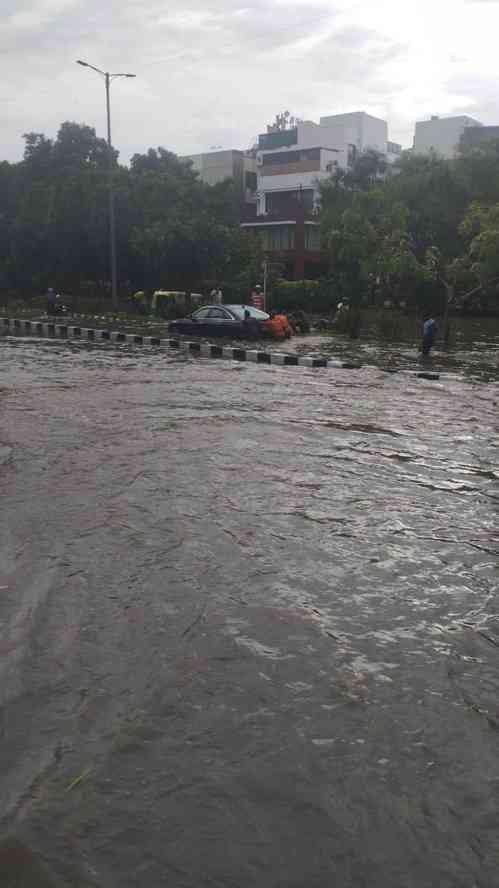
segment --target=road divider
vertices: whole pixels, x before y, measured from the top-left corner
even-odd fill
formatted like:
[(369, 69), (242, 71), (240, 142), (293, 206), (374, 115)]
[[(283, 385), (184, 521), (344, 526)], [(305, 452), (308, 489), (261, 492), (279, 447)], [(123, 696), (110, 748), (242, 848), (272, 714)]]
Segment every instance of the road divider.
[[(361, 365), (353, 362), (312, 355), (304, 356), (281, 352), (271, 352), (258, 349), (211, 344), (204, 341), (188, 341), (171, 338), (162, 338), (146, 335), (90, 328), (66, 324), (0, 317), (0, 332), (10, 332), (18, 334), (30, 334), (50, 338), (82, 339), (88, 341), (105, 341), (130, 345), (151, 346), (175, 350), (182, 350), (205, 357), (230, 359), (236, 361), (279, 366), (297, 366), (309, 368), (333, 368), (353, 370), (361, 369)], [(417, 372), (415, 376), (429, 380), (439, 380), (439, 373)]]

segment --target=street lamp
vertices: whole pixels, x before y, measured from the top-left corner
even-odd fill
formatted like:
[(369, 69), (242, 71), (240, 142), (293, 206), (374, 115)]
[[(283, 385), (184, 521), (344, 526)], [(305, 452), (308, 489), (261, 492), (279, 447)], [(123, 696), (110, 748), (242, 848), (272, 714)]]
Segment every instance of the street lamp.
[(113, 159), (111, 137), (110, 89), (110, 85), (111, 81), (118, 77), (134, 78), (136, 75), (128, 73), (114, 73), (105, 72), (90, 64), (81, 60), (77, 60), (77, 64), (93, 70), (103, 77), (105, 82), (106, 96), (107, 124), (108, 160), (109, 182), (109, 215), (110, 249), (112, 293), (112, 304), (114, 308), (118, 308), (117, 268), (115, 221), (114, 191), (113, 174)]

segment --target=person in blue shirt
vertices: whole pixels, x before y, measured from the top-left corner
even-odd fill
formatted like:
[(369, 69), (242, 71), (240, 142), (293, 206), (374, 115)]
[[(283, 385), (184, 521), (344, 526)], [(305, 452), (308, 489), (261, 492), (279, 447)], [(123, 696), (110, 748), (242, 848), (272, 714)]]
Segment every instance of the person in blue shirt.
[(423, 324), (423, 334), (421, 350), (423, 356), (428, 356), (433, 345), (437, 331), (437, 325), (435, 319), (428, 313), (424, 315)]
[(55, 290), (53, 288), (49, 287), (46, 294), (47, 302), (47, 314), (52, 315), (56, 313), (57, 298)]

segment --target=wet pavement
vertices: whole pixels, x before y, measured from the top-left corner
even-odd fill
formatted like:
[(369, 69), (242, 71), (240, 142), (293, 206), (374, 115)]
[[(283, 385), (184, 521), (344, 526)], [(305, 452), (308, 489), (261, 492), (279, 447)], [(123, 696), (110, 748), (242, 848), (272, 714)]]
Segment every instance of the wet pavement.
[[(499, 380), (490, 346), (462, 367), (458, 357), (433, 359), (445, 372), (437, 383), (367, 365), (359, 370), (306, 370), (219, 362), (145, 349), (6, 338), (0, 339), (0, 817), (0, 871), (9, 888), (157, 888), (351, 888), (488, 888), (499, 885), (498, 805), (499, 801)], [(415, 353), (401, 348), (398, 353), (415, 367)]]

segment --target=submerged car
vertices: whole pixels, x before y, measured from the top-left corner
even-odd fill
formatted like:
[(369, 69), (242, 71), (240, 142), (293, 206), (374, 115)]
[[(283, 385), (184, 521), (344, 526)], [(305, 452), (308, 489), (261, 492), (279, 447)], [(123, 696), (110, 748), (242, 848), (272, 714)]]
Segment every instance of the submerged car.
[(268, 323), (270, 317), (267, 313), (249, 305), (207, 305), (200, 308), (185, 318), (172, 321), (169, 325), (169, 332), (173, 334), (197, 336), (225, 336), (235, 338), (258, 338), (269, 334)]

